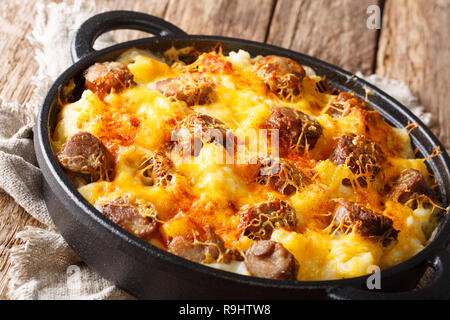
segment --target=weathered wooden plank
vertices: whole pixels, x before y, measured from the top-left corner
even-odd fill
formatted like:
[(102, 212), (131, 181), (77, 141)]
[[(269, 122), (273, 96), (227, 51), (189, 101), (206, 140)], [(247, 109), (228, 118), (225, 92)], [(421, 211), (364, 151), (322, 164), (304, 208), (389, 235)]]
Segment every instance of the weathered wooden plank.
[(450, 0), (435, 0), (431, 1), (423, 0), (388, 0), (385, 5), (382, 28), (380, 36), (376, 73), (405, 82), (419, 98), (428, 111), (432, 112), (434, 123), (431, 127), (446, 148), (450, 149), (450, 115), (449, 110), (450, 90), (450, 61), (449, 57), (450, 51), (449, 35), (450, 25)]
[[(111, 1), (103, 0), (96, 0), (95, 2), (98, 9), (102, 11), (115, 10), (127, 10), (143, 12), (149, 14), (162, 18), (164, 18), (165, 13), (169, 2), (169, 0), (140, 0), (136, 1), (122, 0)], [(147, 37), (150, 35), (144, 32), (129, 30), (116, 30), (111, 32), (114, 40), (120, 42)]]
[(178, 1), (170, 0), (165, 17), (169, 21), (175, 24), (188, 33), (193, 34), (220, 35), (254, 40), (259, 41), (264, 41), (267, 28), (269, 24), (273, 0), (198, 0)]
[(361, 71), (365, 73), (371, 73), (373, 69), (377, 38), (377, 30), (367, 28), (366, 21), (369, 16), (366, 12), (369, 5), (378, 4), (379, 0), (316, 0), (312, 1), (306, 0), (279, 0), (276, 5), (268, 37), (268, 43), (298, 51), (321, 59), (337, 65), (352, 72)]

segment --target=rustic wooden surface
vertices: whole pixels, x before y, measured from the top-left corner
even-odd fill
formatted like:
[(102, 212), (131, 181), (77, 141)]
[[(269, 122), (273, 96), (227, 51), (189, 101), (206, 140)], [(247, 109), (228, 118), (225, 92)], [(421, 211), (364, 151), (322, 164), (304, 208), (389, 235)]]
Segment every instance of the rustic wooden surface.
[(277, 2), (267, 40), (269, 43), (299, 51), (332, 63), (352, 72), (360, 71), (365, 74), (372, 73), (376, 51), (377, 35), (377, 30), (371, 30), (366, 27), (366, 20), (368, 16), (365, 11), (370, 4), (379, 4), (378, 0), (322, 0), (318, 1), (302, 0), (282, 0)]
[(376, 72), (387, 77), (400, 80), (409, 85), (415, 95), (419, 97), (422, 103), (433, 115), (434, 122), (432, 126), (433, 130), (442, 143), (450, 150), (449, 102), (450, 94), (450, 44), (449, 40), (450, 26), (450, 0), (444, 0), (424, 1), (396, 0), (387, 2), (385, 6), (377, 59)]
[[(95, 0), (98, 8), (137, 10), (164, 18), (191, 34), (212, 34), (244, 38), (259, 41), (263, 41), (309, 54), (333, 63), (352, 72), (361, 71), (366, 74), (374, 72), (403, 81), (409, 85), (428, 110), (432, 112), (435, 123), (433, 130), (448, 149), (450, 142), (450, 115), (448, 111), (449, 89), (449, 60), (450, 0), (246, 0), (131, 0)], [(29, 101), (33, 88), (28, 81), (38, 71), (33, 56), (33, 50), (26, 37), (33, 29), (34, 0), (2, 0), (0, 4), (0, 66), (0, 96), (23, 103)], [(6, 299), (7, 271), (10, 266), (8, 250), (17, 243), (14, 235), (26, 225), (40, 225), (7, 195), (0, 193), (0, 299)], [(382, 32), (366, 29), (367, 6), (372, 4), (384, 4)], [(118, 41), (144, 36), (139, 32), (117, 31), (113, 34)]]

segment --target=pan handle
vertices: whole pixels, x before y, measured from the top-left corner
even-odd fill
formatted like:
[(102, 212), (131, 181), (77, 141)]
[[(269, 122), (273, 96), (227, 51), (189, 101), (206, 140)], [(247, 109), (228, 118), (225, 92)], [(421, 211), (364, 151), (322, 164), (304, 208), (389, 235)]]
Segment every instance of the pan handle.
[(435, 276), (432, 282), (425, 287), (415, 290), (404, 292), (389, 292), (371, 291), (348, 287), (335, 287), (328, 290), (328, 297), (332, 299), (341, 300), (425, 300), (446, 299), (450, 299), (450, 253), (444, 249), (438, 254), (426, 262), (428, 266), (432, 267), (435, 271)]
[(72, 59), (75, 63), (83, 57), (96, 51), (93, 47), (94, 41), (102, 34), (108, 31), (119, 29), (131, 29), (143, 31), (159, 36), (186, 36), (186, 33), (174, 25), (164, 20), (154, 16), (138, 12), (130, 11), (110, 11), (95, 15), (84, 22), (76, 32), (72, 42), (72, 46), (71, 51)]

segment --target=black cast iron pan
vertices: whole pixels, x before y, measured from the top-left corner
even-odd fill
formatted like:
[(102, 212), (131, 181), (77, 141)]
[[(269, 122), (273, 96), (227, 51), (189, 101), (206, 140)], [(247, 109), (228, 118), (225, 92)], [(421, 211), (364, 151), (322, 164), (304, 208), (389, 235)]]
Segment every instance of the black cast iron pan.
[[(419, 151), (418, 156), (429, 156), (436, 146), (440, 146), (442, 153), (426, 162), (439, 184), (438, 190), (443, 205), (448, 206), (450, 198), (450, 160), (442, 145), (426, 126), (407, 109), (385, 93), (353, 75), (327, 63), (299, 53), (266, 44), (239, 39), (211, 36), (189, 35), (166, 21), (145, 14), (128, 11), (113, 11), (100, 14), (89, 19), (77, 30), (72, 47), (73, 65), (64, 72), (54, 83), (44, 99), (35, 128), (35, 146), (38, 162), (44, 175), (43, 188), (46, 202), (53, 220), (65, 239), (84, 261), (101, 275), (137, 298), (178, 299), (215, 299), (219, 298), (238, 299), (322, 299), (326, 298), (341, 299), (421, 299), (444, 298), (450, 289), (450, 256), (445, 250), (450, 230), (449, 216), (443, 215), (439, 227), (439, 231), (432, 242), (418, 254), (405, 262), (381, 272), (381, 290), (370, 291), (366, 289), (366, 277), (327, 281), (298, 282), (263, 279), (245, 276), (214, 269), (185, 260), (155, 247), (132, 235), (107, 219), (80, 195), (59, 166), (51, 148), (49, 138), (55, 126), (59, 109), (57, 101), (63, 87), (73, 78), (77, 87), (74, 91), (74, 96), (83, 89), (82, 72), (95, 62), (113, 60), (126, 50), (133, 47), (150, 50), (155, 53), (164, 51), (173, 45), (178, 48), (192, 46), (199, 50), (208, 50), (221, 43), (224, 53), (241, 49), (248, 51), (252, 56), (273, 54), (288, 57), (313, 68), (319, 76), (325, 75), (331, 85), (343, 91), (353, 91), (356, 95), (365, 98), (365, 89), (371, 90), (368, 100), (390, 124), (396, 127), (404, 127), (411, 123), (418, 123), (419, 127), (412, 132), (412, 142)], [(135, 29), (149, 32), (157, 36), (123, 43), (97, 51), (91, 47), (98, 35), (113, 29)], [(435, 279), (428, 287), (412, 291), (428, 265), (436, 270)]]

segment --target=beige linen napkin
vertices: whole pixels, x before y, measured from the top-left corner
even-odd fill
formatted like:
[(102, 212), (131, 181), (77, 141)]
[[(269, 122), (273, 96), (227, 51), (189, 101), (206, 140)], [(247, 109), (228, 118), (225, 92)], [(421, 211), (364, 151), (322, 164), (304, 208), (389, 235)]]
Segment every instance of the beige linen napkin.
[[(42, 176), (34, 155), (31, 130), (39, 105), (47, 89), (59, 74), (71, 64), (69, 48), (73, 32), (82, 21), (101, 10), (88, 2), (76, 0), (71, 4), (64, 3), (37, 4), (35, 27), (29, 40), (35, 49), (36, 60), (39, 65), (39, 71), (33, 81), (35, 88), (32, 101), (25, 105), (7, 102), (0, 98), (0, 173), (0, 189), (7, 193), (32, 216), (48, 227), (46, 228), (28, 227), (16, 235), (24, 243), (11, 249), (11, 267), (9, 272), (10, 282), (8, 296), (13, 299), (127, 299), (132, 298), (92, 271), (69, 247), (54, 227), (49, 215), (41, 194), (41, 182)], [(425, 112), (406, 85), (374, 75), (365, 79), (380, 87), (408, 106), (422, 118), (426, 124), (430, 123), (431, 115)], [(110, 39), (103, 38), (103, 45), (111, 43)]]

